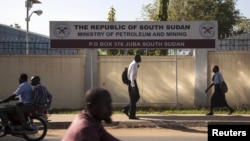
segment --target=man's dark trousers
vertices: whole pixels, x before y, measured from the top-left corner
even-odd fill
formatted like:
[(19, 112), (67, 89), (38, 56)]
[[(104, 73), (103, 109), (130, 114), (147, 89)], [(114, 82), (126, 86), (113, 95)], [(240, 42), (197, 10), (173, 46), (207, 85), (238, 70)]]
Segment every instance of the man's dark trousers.
[(140, 95), (136, 80), (134, 80), (135, 86), (133, 89), (130, 84), (129, 86), (128, 84), (128, 89), (130, 101), (129, 105), (127, 105), (124, 109), (124, 110), (129, 111), (129, 117), (132, 118), (136, 117), (136, 104), (139, 99), (140, 99)]

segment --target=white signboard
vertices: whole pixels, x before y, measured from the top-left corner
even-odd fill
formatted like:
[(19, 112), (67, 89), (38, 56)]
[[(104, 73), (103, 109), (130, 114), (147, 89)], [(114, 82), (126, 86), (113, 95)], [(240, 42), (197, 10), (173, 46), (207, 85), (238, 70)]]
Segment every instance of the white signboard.
[(217, 21), (184, 21), (178, 22), (162, 21), (158, 22), (152, 21), (119, 22), (119, 21), (114, 22), (96, 21), (89, 21), (85, 22), (81, 21), (50, 21), (50, 40), (51, 48), (215, 48), (218, 36), (218, 25)]

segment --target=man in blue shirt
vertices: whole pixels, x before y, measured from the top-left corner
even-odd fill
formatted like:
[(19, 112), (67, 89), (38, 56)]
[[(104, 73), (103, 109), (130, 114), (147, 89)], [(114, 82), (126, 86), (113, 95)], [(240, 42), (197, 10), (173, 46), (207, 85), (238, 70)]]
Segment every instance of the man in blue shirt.
[[(19, 103), (18, 101), (17, 105), (25, 104), (29, 104), (32, 101), (33, 97), (33, 90), (31, 85), (27, 82), (28, 78), (28, 75), (24, 73), (21, 73), (19, 77), (19, 84), (20, 84), (16, 90), (12, 95), (5, 99), (1, 101), (0, 102), (1, 103), (5, 103), (10, 101), (16, 99), (16, 97), (19, 97)], [(8, 120), (9, 120), (7, 115), (11, 113), (15, 113), (16, 111), (16, 107), (14, 104), (13, 106), (9, 106), (1, 107), (0, 110), (0, 117), (2, 120), (2, 122), (3, 126), (7, 127), (8, 125)]]

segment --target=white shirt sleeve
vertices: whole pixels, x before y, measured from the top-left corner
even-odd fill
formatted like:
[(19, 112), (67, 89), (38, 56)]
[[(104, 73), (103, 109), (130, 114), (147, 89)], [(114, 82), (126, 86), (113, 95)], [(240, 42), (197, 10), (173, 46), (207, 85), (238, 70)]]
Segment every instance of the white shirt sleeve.
[(138, 64), (134, 61), (130, 63), (132, 64), (129, 65), (128, 72), (128, 78), (131, 82), (130, 86), (131, 84), (131, 87), (135, 87), (134, 79), (135, 81), (137, 78)]
[(218, 84), (222, 82), (223, 80), (224, 82), (224, 79), (221, 73), (219, 72), (217, 72), (214, 77), (214, 81), (213, 82), (214, 84)]

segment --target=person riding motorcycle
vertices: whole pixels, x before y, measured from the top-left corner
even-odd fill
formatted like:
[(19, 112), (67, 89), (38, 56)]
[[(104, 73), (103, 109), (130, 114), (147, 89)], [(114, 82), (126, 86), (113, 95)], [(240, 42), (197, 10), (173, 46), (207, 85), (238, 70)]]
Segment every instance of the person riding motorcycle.
[(20, 105), (16, 106), (16, 109), (19, 117), (22, 124), (25, 124), (26, 122), (25, 114), (24, 113), (29, 111), (36, 110), (41, 110), (48, 109), (50, 106), (52, 100), (52, 96), (47, 89), (47, 88), (40, 83), (41, 80), (39, 76), (32, 76), (31, 79), (31, 85), (35, 87), (34, 88), (33, 92), (34, 96), (32, 100), (29, 104), (25, 105)]
[[(33, 90), (31, 85), (27, 82), (28, 78), (28, 75), (24, 73), (23, 73), (19, 75), (19, 84), (20, 84), (14, 93), (10, 96), (5, 99), (0, 101), (0, 103), (6, 103), (12, 100), (15, 100), (18, 96), (19, 98), (19, 102), (16, 103), (16, 105), (6, 106), (0, 108), (0, 117), (2, 121), (2, 125), (6, 127), (8, 130), (8, 123), (9, 119), (8, 118), (8, 114), (11, 114), (16, 112), (16, 106), (20, 105), (24, 105), (29, 104), (32, 102), (33, 98)], [(25, 127), (24, 123), (22, 126)]]
[(31, 79), (31, 85), (34, 86), (34, 95), (33, 104), (38, 107), (43, 108), (48, 108), (46, 109), (50, 108), (52, 101), (52, 96), (51, 94), (45, 86), (41, 84), (41, 80), (39, 76), (32, 76)]

